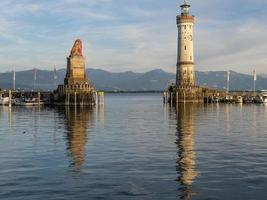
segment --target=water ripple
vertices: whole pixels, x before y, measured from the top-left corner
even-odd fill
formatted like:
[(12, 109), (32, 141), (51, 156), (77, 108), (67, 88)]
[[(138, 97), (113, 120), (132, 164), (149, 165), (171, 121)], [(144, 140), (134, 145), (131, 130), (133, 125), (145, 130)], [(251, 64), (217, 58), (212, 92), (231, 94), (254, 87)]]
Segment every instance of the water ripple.
[(237, 200), (250, 199), (265, 199), (267, 182), (267, 147), (267, 107), (255, 105), (180, 105), (172, 107), (162, 105), (162, 97), (156, 94), (142, 95), (125, 95), (107, 95), (105, 106), (78, 108), (14, 108), (0, 107), (0, 199), (11, 200), (25, 199), (29, 200), (38, 199), (137, 199), (233, 199)]

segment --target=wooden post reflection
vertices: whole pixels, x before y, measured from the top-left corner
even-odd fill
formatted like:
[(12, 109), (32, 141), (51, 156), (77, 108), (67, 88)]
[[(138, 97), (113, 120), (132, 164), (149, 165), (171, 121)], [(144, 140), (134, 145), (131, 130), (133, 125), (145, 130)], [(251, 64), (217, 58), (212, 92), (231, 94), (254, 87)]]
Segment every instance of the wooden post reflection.
[(97, 124), (99, 128), (104, 128), (105, 116), (105, 111), (104, 107), (105, 108), (103, 104), (98, 104), (96, 107), (97, 113), (96, 111), (97, 117)]

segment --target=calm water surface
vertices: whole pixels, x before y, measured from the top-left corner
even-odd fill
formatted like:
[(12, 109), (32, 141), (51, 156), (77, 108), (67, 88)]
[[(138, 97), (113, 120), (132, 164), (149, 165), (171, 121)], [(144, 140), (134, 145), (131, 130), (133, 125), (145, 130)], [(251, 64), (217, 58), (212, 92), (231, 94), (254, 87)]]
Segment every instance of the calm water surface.
[(162, 106), (162, 95), (107, 95), (105, 106), (79, 109), (27, 108), (16, 108), (0, 107), (0, 200), (67, 199), (199, 199), (233, 199), (237, 200), (250, 199), (267, 199), (267, 107), (260, 105), (181, 105), (177, 107)]

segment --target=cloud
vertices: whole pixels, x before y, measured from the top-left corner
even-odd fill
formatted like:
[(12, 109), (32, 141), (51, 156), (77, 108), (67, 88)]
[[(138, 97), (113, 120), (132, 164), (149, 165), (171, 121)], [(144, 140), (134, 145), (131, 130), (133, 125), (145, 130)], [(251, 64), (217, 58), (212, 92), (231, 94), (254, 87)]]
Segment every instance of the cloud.
[[(106, 35), (106, 29), (97, 30), (97, 34), (100, 38), (105, 35), (107, 42), (104, 49), (101, 45), (101, 41), (99, 44), (94, 44), (93, 48), (94, 49), (90, 51), (93, 59), (89, 62), (94, 66), (99, 66), (99, 62), (102, 66), (109, 66), (109, 69), (115, 71), (128, 70), (132, 69), (140, 71), (146, 71), (152, 69), (156, 67), (166, 67), (175, 66), (175, 59), (174, 59), (176, 52), (176, 45), (177, 44), (173, 43), (172, 37), (175, 37), (175, 34), (166, 34), (158, 27), (151, 26), (147, 26), (147, 24), (140, 24), (136, 25), (130, 25), (120, 26), (112, 29), (112, 32), (109, 28), (109, 35)], [(172, 48), (173, 52), (172, 54), (169, 54), (169, 49)]]
[(208, 27), (211, 23), (212, 24), (217, 27), (213, 29), (211, 28), (205, 29), (201, 27), (197, 30), (196, 41), (197, 62), (200, 70), (222, 70), (226, 68), (243, 72), (248, 73), (252, 72), (252, 68), (256, 68), (260, 73), (266, 73), (265, 65), (267, 60), (265, 57), (267, 50), (267, 40), (265, 34), (267, 30), (267, 26), (262, 25), (261, 21), (251, 20), (246, 21), (241, 24), (238, 22), (233, 22), (223, 21), (211, 20), (205, 23)]
[[(0, 42), (5, 45), (0, 48), (0, 70), (4, 71), (9, 65), (19, 69), (38, 67), (43, 68), (51, 68), (55, 65), (63, 68), (66, 64), (65, 57), (68, 56), (71, 46), (76, 38), (81, 38), (84, 44), (88, 67), (97, 67), (114, 71), (132, 70), (137, 71), (145, 71), (156, 68), (162, 68), (168, 71), (175, 71), (177, 47), (177, 31), (175, 17), (180, 11), (176, 0), (167, 1), (163, 0), (154, 1), (150, 0), (92, 0), (88, 1), (80, 0), (65, 0), (43, 1), (26, 0), (22, 2), (17, 0), (0, 2), (0, 11), (3, 16), (0, 21)], [(262, 73), (267, 73), (265, 66), (266, 62), (267, 40), (265, 36), (267, 27), (264, 23), (267, 19), (265, 11), (267, 2), (260, 0), (251, 1), (247, 0), (239, 0), (228, 2), (221, 0), (208, 0), (204, 1), (192, 1), (191, 12), (196, 16), (195, 35), (195, 46), (196, 66), (197, 70), (220, 70), (229, 69), (249, 73), (253, 67)]]

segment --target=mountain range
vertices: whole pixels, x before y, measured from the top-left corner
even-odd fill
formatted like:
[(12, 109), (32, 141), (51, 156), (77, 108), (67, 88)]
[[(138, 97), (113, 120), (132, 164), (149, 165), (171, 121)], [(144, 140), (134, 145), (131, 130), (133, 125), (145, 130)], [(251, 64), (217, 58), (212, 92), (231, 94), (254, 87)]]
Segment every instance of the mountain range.
[[(116, 73), (98, 69), (87, 69), (87, 73), (90, 80), (98, 90), (111, 91), (161, 91), (167, 88), (170, 83), (175, 82), (175, 74), (173, 73), (166, 72), (160, 69), (153, 70), (145, 73), (136, 73), (131, 71)], [(56, 71), (56, 80), (54, 77), (54, 71), (44, 70), (36, 70), (36, 82), (34, 79), (35, 70), (19, 71), (16, 72), (16, 87), (25, 90), (30, 90), (34, 89), (43, 90), (54, 90), (58, 84), (63, 84), (66, 72), (65, 68)], [(211, 71), (203, 72), (197, 71), (196, 73), (197, 85), (213, 88), (224, 89), (226, 88), (226, 81), (227, 71)], [(230, 73), (230, 90), (251, 90), (253, 87), (253, 76), (232, 71)], [(13, 87), (13, 72), (7, 72), (5, 73), (0, 73), (0, 88), (5, 89), (9, 89)], [(258, 90), (267, 89), (267, 75), (258, 75), (256, 83), (256, 89)]]

